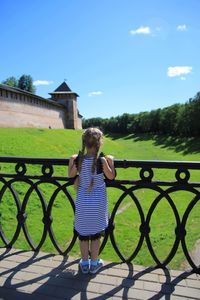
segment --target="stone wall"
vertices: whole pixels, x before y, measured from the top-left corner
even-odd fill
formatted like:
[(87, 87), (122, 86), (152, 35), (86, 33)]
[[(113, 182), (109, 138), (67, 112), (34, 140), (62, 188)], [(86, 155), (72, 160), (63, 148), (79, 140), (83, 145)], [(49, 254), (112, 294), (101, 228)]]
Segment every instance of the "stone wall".
[(62, 106), (55, 104), (55, 105), (47, 101), (43, 101), (38, 98), (30, 97), (18, 94), (6, 92), (8, 94), (4, 94), (5, 91), (1, 90), (0, 97), (0, 127), (25, 127), (48, 128), (66, 128), (66, 110)]
[(75, 129), (79, 129), (78, 126), (78, 121), (77, 108), (77, 104), (76, 100), (72, 99), (69, 99), (67, 102), (67, 116), (66, 114), (67, 120), (67, 127), (70, 128)]
[(66, 124), (67, 128), (74, 129), (82, 129), (82, 119), (79, 119), (78, 117), (77, 104), (77, 97), (76, 93), (70, 92), (72, 93), (60, 93), (60, 95), (58, 91), (57, 93), (53, 92), (55, 93), (50, 93), (52, 97), (51, 99), (57, 103), (63, 105), (65, 108), (66, 106)]
[(78, 127), (76, 128), (81, 129), (82, 129), (82, 120), (83, 119), (79, 118), (78, 117), (77, 122)]

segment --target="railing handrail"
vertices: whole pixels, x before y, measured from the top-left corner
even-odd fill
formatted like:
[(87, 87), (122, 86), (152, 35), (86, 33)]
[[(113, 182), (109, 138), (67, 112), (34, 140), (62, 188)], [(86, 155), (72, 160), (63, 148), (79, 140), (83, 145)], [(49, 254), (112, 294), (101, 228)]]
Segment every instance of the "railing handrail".
[[(174, 169), (178, 168), (195, 169), (197, 170), (200, 169), (200, 161), (181, 161), (159, 160), (132, 160), (120, 159), (116, 159), (114, 160), (115, 164), (115, 167), (118, 168), (140, 167), (157, 168), (165, 168)], [(0, 156), (0, 162), (18, 163), (20, 162), (34, 164), (39, 164), (50, 163), (54, 165), (68, 165), (69, 162), (69, 158), (44, 158), (46, 157), (40, 158), (27, 157), (7, 156)]]

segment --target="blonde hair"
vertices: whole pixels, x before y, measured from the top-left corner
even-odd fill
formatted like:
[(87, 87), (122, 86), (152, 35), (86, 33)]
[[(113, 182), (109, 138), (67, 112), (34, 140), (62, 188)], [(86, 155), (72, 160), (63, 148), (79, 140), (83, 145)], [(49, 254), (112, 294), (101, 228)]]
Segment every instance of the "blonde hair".
[[(95, 154), (93, 160), (91, 171), (92, 171), (92, 175), (94, 174), (97, 166), (98, 153), (101, 146), (103, 142), (103, 133), (97, 128), (88, 128), (83, 132), (82, 139), (82, 149), (79, 153), (78, 171), (79, 173), (80, 174), (84, 157), (85, 152), (85, 148), (94, 148), (95, 150)], [(94, 184), (94, 179), (92, 178), (88, 191), (91, 191)]]

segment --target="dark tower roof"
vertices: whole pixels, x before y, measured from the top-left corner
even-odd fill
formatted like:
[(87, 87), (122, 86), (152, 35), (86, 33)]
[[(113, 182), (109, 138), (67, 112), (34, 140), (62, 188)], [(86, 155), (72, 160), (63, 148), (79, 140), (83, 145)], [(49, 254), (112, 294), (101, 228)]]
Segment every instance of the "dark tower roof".
[(65, 81), (53, 92), (71, 92), (71, 90), (68, 85), (67, 85)]
[(59, 94), (74, 94), (78, 97), (80, 96), (76, 93), (72, 91), (71, 90), (68, 85), (67, 85), (65, 81), (57, 88), (56, 88), (54, 92), (49, 93), (50, 95)]

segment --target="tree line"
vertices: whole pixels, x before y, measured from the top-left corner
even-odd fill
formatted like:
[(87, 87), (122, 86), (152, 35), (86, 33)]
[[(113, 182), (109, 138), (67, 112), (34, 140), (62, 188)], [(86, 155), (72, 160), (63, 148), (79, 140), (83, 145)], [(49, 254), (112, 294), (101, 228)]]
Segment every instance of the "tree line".
[(142, 112), (137, 114), (133, 114), (125, 113), (123, 115), (109, 118), (97, 118), (83, 119), (83, 128), (94, 127), (98, 127), (103, 130), (104, 133), (118, 133), (122, 134), (139, 133), (167, 134), (177, 136), (200, 136), (200, 92), (198, 92), (194, 98), (190, 98), (185, 104), (176, 104), (166, 107), (162, 109), (151, 110), (150, 112)]
[(31, 76), (29, 75), (24, 74), (18, 79), (13, 76), (9, 77), (3, 81), (2, 80), (2, 84), (5, 84), (9, 86), (19, 88), (26, 91), (33, 93), (37, 92), (36, 91), (36, 89), (34, 85), (33, 84), (33, 80)]

